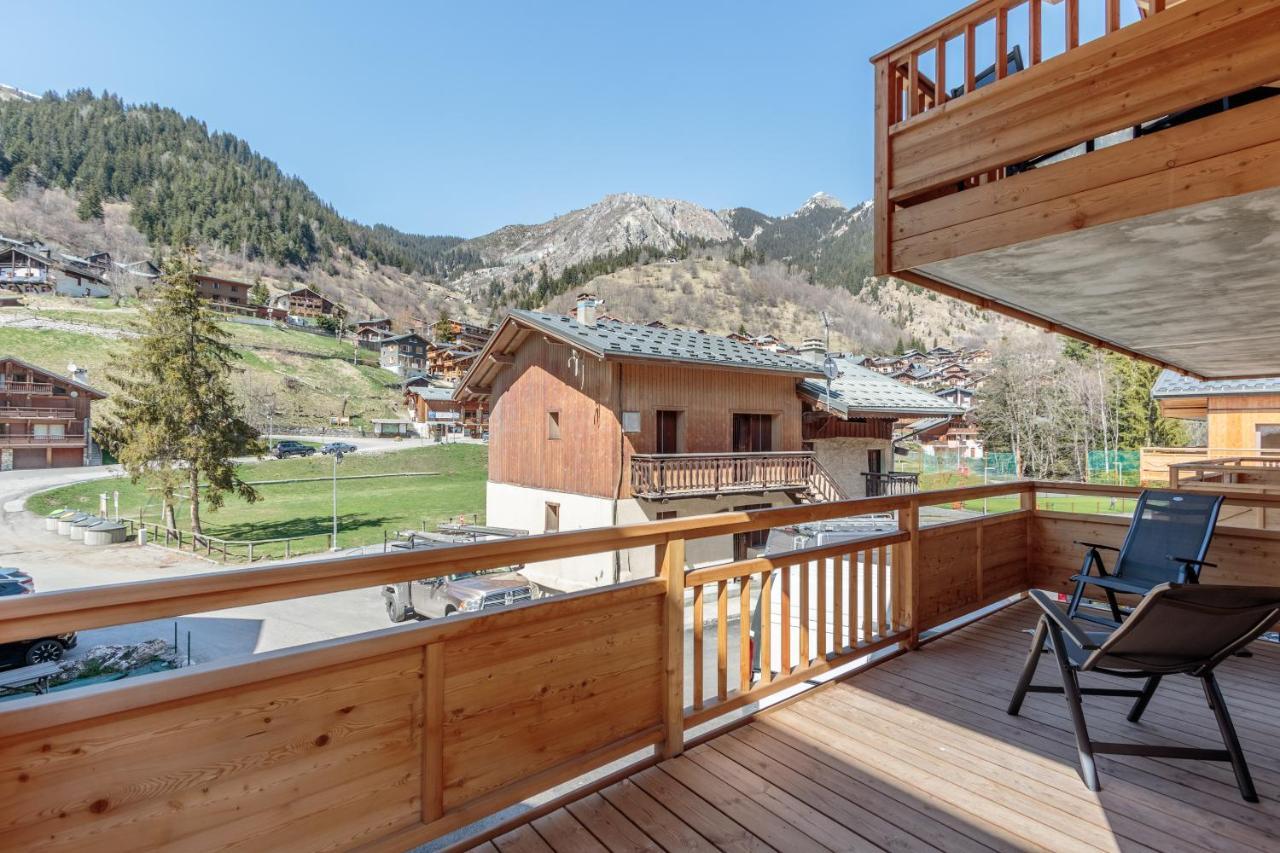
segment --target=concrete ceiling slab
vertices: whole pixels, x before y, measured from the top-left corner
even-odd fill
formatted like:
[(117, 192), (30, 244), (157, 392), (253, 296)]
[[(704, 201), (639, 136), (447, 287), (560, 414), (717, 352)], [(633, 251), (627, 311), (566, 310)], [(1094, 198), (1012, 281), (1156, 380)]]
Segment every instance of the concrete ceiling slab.
[(1280, 190), (1273, 189), (1214, 201), (921, 266), (919, 272), (950, 285), (1004, 303), (1207, 378), (1280, 375)]

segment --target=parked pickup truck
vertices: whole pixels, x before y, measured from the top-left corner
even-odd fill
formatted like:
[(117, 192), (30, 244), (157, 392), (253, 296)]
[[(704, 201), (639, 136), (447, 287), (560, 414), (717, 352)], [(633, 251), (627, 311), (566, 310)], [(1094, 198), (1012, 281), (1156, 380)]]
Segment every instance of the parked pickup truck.
[(384, 586), (383, 595), (388, 616), (392, 622), (399, 623), (415, 617), (430, 618), (446, 617), (455, 614), (504, 607), (541, 597), (541, 590), (518, 572), (517, 567), (454, 574), (442, 577), (405, 582)]
[(285, 440), (276, 443), (272, 452), (277, 459), (283, 459), (295, 456), (300, 456), (307, 457), (315, 454), (316, 450), (314, 447), (291, 440)]

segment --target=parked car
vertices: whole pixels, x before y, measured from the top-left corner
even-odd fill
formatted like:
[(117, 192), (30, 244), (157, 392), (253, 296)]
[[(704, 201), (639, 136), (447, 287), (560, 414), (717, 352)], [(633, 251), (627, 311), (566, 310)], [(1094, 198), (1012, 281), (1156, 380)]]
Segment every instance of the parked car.
[(353, 444), (342, 442), (331, 442), (323, 446), (320, 451), (322, 454), (329, 455), (337, 453), (346, 454), (356, 452), (358, 448)]
[(290, 440), (285, 440), (277, 443), (273, 451), (273, 455), (278, 459), (283, 459), (296, 456), (308, 457), (315, 454), (316, 450), (314, 447)]
[[(65, 651), (75, 647), (78, 639), (76, 634), (72, 632), (43, 638), (0, 643), (0, 667), (21, 666), (53, 662), (61, 659)], [(0, 596), (33, 594), (34, 590), (33, 580), (26, 572), (16, 569), (0, 568)]]
[(518, 572), (517, 567), (461, 573), (385, 586), (383, 592), (384, 601), (390, 621), (399, 623), (414, 617), (437, 618), (463, 613), (504, 607), (543, 597), (538, 587)]

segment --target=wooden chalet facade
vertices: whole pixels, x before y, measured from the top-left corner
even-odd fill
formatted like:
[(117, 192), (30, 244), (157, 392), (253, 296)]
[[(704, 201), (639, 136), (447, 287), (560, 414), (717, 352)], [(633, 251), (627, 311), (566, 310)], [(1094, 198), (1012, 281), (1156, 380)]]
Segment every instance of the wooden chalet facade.
[(290, 318), (304, 322), (314, 321), (317, 317), (334, 315), (339, 306), (313, 289), (306, 287), (302, 287), (293, 290), (276, 298), (275, 305), (286, 310)]
[(0, 243), (0, 288), (19, 293), (48, 293), (71, 297), (102, 297), (110, 295), (111, 290), (105, 278), (106, 270), (85, 260), (66, 256), (55, 258), (50, 249), (7, 241)]
[(441, 439), (456, 432), (472, 438), (483, 438), (488, 432), (488, 405), (484, 398), (463, 401), (454, 398), (454, 385), (443, 386), (423, 380), (407, 383), (404, 390), (404, 400), (406, 411), (419, 434), (425, 437)]
[(427, 350), (427, 373), (446, 381), (455, 382), (461, 379), (471, 367), (481, 348), (458, 342), (449, 343), (432, 343)]
[(379, 343), (380, 351), (380, 366), (405, 378), (426, 374), (428, 370), (427, 354), (431, 345), (429, 341), (416, 333), (408, 333), (381, 338)]
[[(819, 374), (812, 364), (709, 335), (597, 320), (581, 308), (577, 318), (515, 310), (499, 328), (458, 387), (458, 400), (488, 400), (490, 441), (487, 516), (489, 524), (535, 532), (576, 529), (750, 507), (782, 506), (839, 496), (839, 488), (804, 447), (797, 381)], [(654, 572), (647, 555), (620, 553), (611, 557), (560, 561), (530, 569), (538, 581), (557, 589), (582, 588)], [(689, 554), (694, 563), (723, 559), (763, 544), (759, 537), (708, 541)]]
[(249, 294), (252, 284), (223, 276), (204, 273), (194, 275), (198, 295), (213, 304), (231, 306), (238, 308), (249, 309)]
[(84, 466), (95, 460), (98, 453), (91, 435), (91, 403), (107, 396), (79, 379), (62, 376), (12, 356), (0, 356), (0, 471)]
[(392, 326), (389, 318), (374, 318), (357, 322), (355, 332), (357, 339), (363, 343), (372, 344), (380, 343), (384, 339), (392, 336)]

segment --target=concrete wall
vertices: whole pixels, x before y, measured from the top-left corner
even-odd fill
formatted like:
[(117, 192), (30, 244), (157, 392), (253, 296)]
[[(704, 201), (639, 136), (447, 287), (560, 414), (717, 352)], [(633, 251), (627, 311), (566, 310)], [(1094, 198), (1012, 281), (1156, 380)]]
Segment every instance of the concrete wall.
[(866, 497), (866, 483), (863, 475), (867, 470), (867, 450), (882, 450), (882, 463), (884, 472), (892, 472), (894, 462), (891, 442), (883, 439), (842, 437), (815, 439), (811, 442), (816, 459), (825, 467), (850, 499)]

